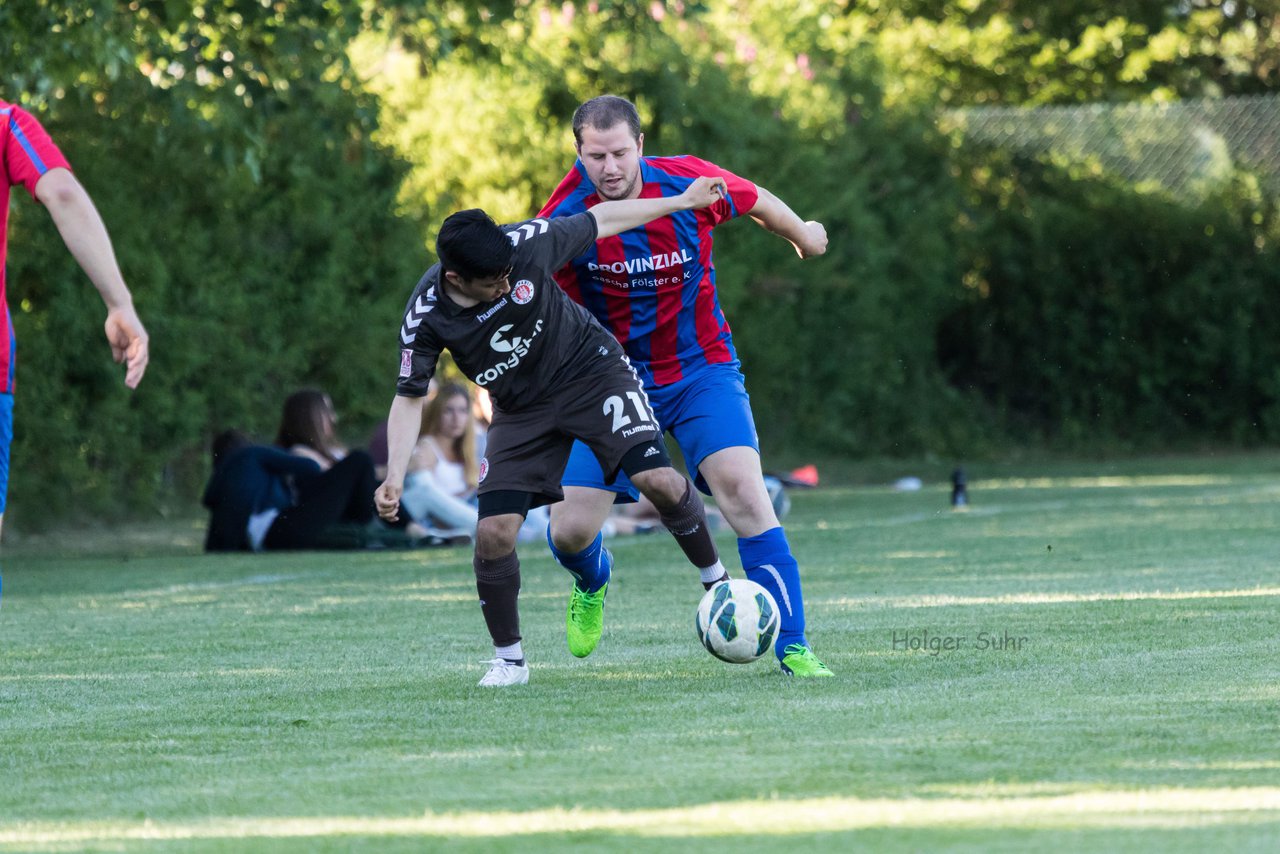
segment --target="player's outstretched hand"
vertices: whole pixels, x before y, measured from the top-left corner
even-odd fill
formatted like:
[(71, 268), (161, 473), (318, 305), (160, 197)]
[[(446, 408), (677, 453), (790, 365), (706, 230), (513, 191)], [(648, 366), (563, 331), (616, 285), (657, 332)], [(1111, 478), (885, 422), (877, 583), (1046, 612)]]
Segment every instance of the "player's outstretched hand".
[(375, 506), (380, 517), (389, 522), (397, 521), (399, 517), (400, 500), (403, 489), (402, 485), (394, 484), (386, 480), (377, 489), (374, 496)]
[(116, 362), (126, 364), (125, 385), (131, 389), (136, 388), (143, 378), (149, 359), (149, 337), (131, 303), (110, 310), (105, 321), (105, 332), (112, 350), (113, 358)]
[(828, 241), (826, 230), (822, 223), (815, 221), (806, 221), (804, 225), (804, 241), (794, 243), (797, 252), (802, 259), (824, 255), (827, 249)]
[(687, 204), (687, 209), (703, 209), (727, 197), (727, 183), (723, 177), (715, 176), (701, 176), (688, 186), (681, 196)]

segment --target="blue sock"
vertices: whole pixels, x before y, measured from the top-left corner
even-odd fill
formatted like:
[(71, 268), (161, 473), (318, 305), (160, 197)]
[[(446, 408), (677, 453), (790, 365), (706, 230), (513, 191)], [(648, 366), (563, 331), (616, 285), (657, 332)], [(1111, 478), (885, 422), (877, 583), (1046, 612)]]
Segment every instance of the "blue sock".
[(780, 630), (775, 645), (775, 653), (780, 660), (786, 646), (793, 643), (806, 646), (804, 605), (798, 565), (792, 554), (782, 527), (776, 527), (753, 537), (738, 539), (738, 550), (747, 578), (763, 586), (774, 598), (780, 610)]
[(575, 554), (567, 554), (556, 548), (551, 539), (550, 529), (548, 527), (547, 538), (548, 545), (554, 557), (574, 578), (578, 589), (591, 593), (597, 591), (609, 581), (612, 563), (611, 557), (602, 545), (602, 535), (598, 534), (592, 543), (582, 552)]

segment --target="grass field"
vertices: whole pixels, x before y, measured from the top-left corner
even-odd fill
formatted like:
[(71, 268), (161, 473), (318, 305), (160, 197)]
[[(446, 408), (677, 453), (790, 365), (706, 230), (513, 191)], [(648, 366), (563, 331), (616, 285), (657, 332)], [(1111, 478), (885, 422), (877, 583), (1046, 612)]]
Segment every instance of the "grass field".
[[(533, 668), (529, 686), (498, 691), (475, 687), (489, 653), (466, 550), (204, 557), (192, 524), (19, 540), (4, 552), (0, 637), (0, 850), (376, 851), (749, 850), (1280, 850), (1280, 457), (1058, 469), (1049, 477), (975, 475), (969, 512), (951, 512), (941, 484), (911, 494), (863, 486), (796, 493), (788, 531), (804, 568), (811, 642), (839, 677), (821, 682), (788, 681), (769, 663), (725, 666), (698, 647), (691, 626), (701, 589), (666, 536), (619, 540), (602, 645), (588, 660), (573, 660), (562, 641), (567, 578), (537, 546), (523, 549), (525, 645)], [(903, 650), (926, 636), (959, 648)], [(728, 564), (738, 566), (732, 538), (721, 537)]]

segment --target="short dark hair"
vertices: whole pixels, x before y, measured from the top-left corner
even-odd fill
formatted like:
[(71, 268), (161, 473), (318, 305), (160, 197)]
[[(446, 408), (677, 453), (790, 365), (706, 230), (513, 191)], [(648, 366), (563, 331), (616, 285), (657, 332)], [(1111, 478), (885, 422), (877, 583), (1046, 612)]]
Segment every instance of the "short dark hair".
[(436, 241), (436, 253), (444, 271), (452, 271), (467, 281), (496, 276), (510, 269), (514, 250), (510, 240), (493, 219), (480, 209), (468, 209), (451, 214), (442, 225)]
[(248, 436), (239, 430), (229, 429), (217, 434), (213, 439), (211, 445), (211, 452), (213, 467), (215, 471), (221, 467), (232, 454), (241, 449), (249, 446), (253, 443)]
[(573, 116), (572, 127), (577, 145), (582, 146), (582, 131), (585, 126), (600, 131), (611, 129), (620, 122), (626, 122), (633, 138), (638, 140), (641, 134), (641, 125), (638, 111), (634, 104), (627, 99), (614, 95), (602, 95), (587, 101), (578, 107)]

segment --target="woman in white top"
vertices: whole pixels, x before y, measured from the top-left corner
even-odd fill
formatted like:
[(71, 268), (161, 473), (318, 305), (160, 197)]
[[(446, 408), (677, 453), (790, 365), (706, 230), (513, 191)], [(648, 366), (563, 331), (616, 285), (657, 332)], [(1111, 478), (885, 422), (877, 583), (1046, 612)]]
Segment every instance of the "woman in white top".
[[(411, 458), (400, 503), (412, 519), (427, 529), (428, 533), (443, 537), (474, 536), (478, 519), (476, 495), (479, 471), (478, 439), (483, 439), (483, 430), (478, 426), (471, 396), (467, 387), (454, 383), (443, 385), (424, 407), (420, 437)], [(518, 534), (519, 542), (544, 541), (549, 523), (549, 506), (543, 505), (528, 512)]]
[(420, 437), (410, 461), (401, 503), (411, 518), (437, 533), (473, 535), (479, 515), (473, 501), (478, 483), (479, 462), (476, 452), (476, 426), (472, 412), (472, 400), (465, 386), (451, 383), (443, 385), (424, 408)]

